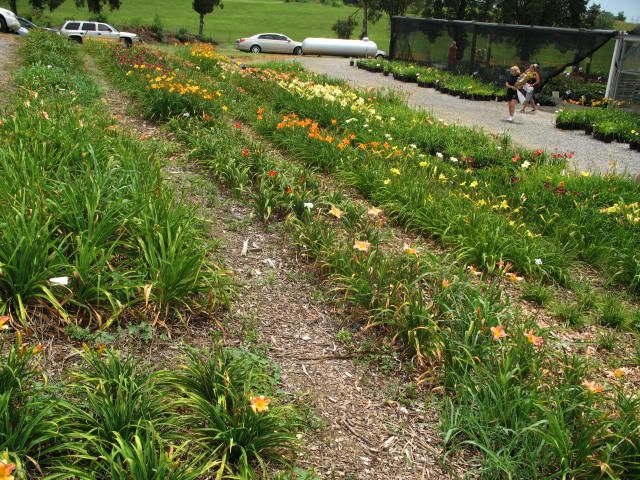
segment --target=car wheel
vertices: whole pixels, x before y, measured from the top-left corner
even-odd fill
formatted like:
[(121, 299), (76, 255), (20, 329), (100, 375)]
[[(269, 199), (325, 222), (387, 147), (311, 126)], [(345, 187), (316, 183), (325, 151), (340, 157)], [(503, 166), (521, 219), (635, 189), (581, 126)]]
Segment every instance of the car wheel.
[(69, 38), (73, 41), (77, 42), (78, 44), (82, 44), (83, 42), (82, 37), (78, 36), (72, 36)]
[(299, 46), (295, 48), (293, 52), (294, 55), (299, 55), (297, 56), (303, 55), (303, 51), (301, 46), (300, 48)]
[(5, 21), (4, 17), (0, 16), (0, 32), (6, 33), (8, 32), (8, 28), (6, 20)]
[(258, 45), (254, 45), (250, 47), (250, 52), (256, 54), (261, 53), (261, 47)]
[(384, 59), (384, 56), (379, 54), (378, 56), (377, 54), (375, 58), (378, 60)]
[(132, 40), (129, 38), (123, 38), (123, 43), (126, 48), (131, 48), (132, 46)]

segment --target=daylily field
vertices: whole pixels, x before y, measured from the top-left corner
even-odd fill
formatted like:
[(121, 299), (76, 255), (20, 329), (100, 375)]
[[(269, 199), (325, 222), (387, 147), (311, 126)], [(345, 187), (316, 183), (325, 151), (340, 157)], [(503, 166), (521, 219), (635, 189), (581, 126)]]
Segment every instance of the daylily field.
[[(248, 293), (220, 248), (227, 233), (213, 228), (190, 199), (196, 193), (167, 178), (165, 165), (177, 151), (207, 181), (246, 205), (258, 227), (281, 236), (317, 285), (327, 306), (340, 306), (342, 324), (334, 336), (352, 358), (369, 360), (371, 370), (386, 368), (379, 359), (391, 357), (403, 366), (395, 373), (413, 392), (408, 402), (435, 408), (439, 452), (435, 460), (451, 478), (516, 479), (640, 479), (640, 185), (629, 178), (572, 170), (570, 152), (523, 149), (501, 137), (446, 122), (408, 107), (402, 98), (377, 91), (358, 90), (308, 72), (293, 63), (240, 64), (205, 45), (182, 46), (169, 53), (142, 46), (129, 49), (101, 44), (79, 46), (45, 34), (35, 34), (23, 41), (13, 97), (0, 119), (0, 479), (250, 479), (381, 478), (374, 475), (333, 476), (307, 456), (308, 439), (323, 436), (301, 394), (288, 386), (271, 345), (231, 336), (234, 326), (226, 314)], [(130, 121), (153, 125), (152, 134), (140, 135), (109, 108), (116, 93), (126, 100)], [(332, 412), (318, 410), (314, 414), (326, 420)], [(115, 332), (129, 332), (124, 344)]]

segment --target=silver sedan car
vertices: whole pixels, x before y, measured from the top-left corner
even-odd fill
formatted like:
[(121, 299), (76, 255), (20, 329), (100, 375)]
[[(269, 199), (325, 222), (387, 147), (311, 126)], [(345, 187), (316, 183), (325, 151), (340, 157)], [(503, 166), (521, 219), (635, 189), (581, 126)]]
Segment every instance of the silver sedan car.
[(261, 33), (251, 37), (237, 39), (234, 46), (239, 50), (254, 53), (278, 53), (298, 55), (303, 55), (302, 43), (294, 41), (285, 35), (277, 33)]

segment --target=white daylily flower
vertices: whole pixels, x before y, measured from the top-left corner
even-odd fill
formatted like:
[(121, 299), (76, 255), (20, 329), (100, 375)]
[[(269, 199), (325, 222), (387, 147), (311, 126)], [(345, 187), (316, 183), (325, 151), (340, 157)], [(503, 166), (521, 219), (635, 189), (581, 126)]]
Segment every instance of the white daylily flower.
[(52, 286), (53, 285), (59, 285), (64, 286), (68, 285), (69, 281), (69, 277), (68, 276), (64, 276), (62, 277), (55, 277), (48, 279)]

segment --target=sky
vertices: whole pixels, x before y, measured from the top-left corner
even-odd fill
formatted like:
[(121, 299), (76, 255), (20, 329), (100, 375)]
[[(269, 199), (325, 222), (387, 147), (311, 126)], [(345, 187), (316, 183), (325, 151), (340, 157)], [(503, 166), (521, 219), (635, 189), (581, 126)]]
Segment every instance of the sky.
[(633, 21), (640, 22), (640, 0), (591, 0), (588, 4), (592, 4), (596, 3), (601, 5), (604, 10), (610, 11), (616, 14), (621, 11), (624, 11), (628, 21)]

